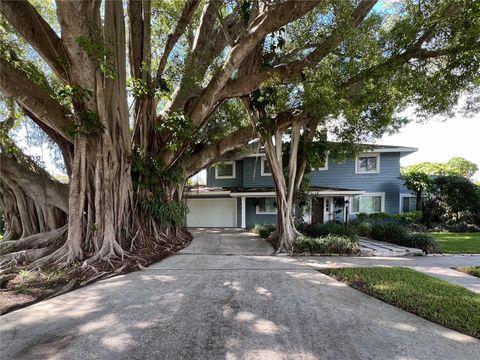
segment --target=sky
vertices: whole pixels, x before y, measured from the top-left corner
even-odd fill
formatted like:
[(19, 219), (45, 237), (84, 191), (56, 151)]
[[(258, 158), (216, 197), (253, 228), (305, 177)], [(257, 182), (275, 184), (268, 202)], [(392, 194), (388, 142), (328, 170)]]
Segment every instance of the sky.
[[(459, 156), (475, 163), (480, 169), (480, 112), (471, 117), (467, 118), (459, 114), (452, 118), (442, 121), (435, 119), (422, 123), (411, 123), (401, 129), (399, 133), (392, 135), (383, 137), (377, 144), (415, 147), (419, 149), (417, 152), (406, 156), (401, 159), (401, 165), (405, 166), (426, 161), (433, 162), (445, 162), (454, 157)], [(480, 171), (475, 174), (474, 179), (480, 182)]]

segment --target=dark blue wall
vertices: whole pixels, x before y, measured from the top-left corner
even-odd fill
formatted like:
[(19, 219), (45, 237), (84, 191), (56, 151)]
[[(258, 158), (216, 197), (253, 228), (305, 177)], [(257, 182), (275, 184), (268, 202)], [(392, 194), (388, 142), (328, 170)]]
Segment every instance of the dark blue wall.
[(236, 169), (236, 179), (215, 179), (215, 166), (210, 166), (212, 167), (207, 168), (207, 187), (243, 187), (243, 162), (244, 161), (240, 160), (235, 161)]
[[(248, 228), (252, 227), (256, 224), (265, 224), (276, 223), (277, 215), (275, 214), (256, 214), (256, 207), (255, 202), (257, 201), (253, 198), (246, 198), (246, 227)], [(240, 224), (241, 226), (241, 221)]]
[[(399, 210), (400, 192), (405, 193), (410, 192), (403, 186), (403, 182), (399, 179), (400, 173), (400, 153), (380, 153), (380, 172), (375, 174), (355, 174), (355, 160), (348, 160), (342, 163), (335, 163), (329, 160), (328, 166), (328, 170), (320, 171), (310, 173), (312, 186), (332, 187), (341, 188), (363, 190), (370, 193), (385, 192), (385, 211), (391, 213), (398, 213)], [(211, 167), (207, 169), (207, 186), (214, 187), (258, 187), (273, 186), (273, 182), (271, 176), (261, 176), (261, 157), (247, 157), (242, 160), (236, 160), (236, 179), (215, 179), (215, 168)], [(253, 199), (247, 199), (247, 225), (251, 224), (249, 218), (256, 217), (257, 219), (254, 223), (264, 218), (265, 222), (269, 222), (276, 216), (268, 215), (255, 215), (255, 206), (249, 204), (253, 204)]]

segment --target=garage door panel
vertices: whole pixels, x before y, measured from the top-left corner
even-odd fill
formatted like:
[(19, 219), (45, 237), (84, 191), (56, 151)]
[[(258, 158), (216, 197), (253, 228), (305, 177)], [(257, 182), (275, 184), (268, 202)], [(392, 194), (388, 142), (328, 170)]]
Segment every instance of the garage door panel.
[(187, 215), (187, 227), (236, 227), (236, 199), (227, 198), (229, 199), (188, 199), (187, 204), (190, 212)]

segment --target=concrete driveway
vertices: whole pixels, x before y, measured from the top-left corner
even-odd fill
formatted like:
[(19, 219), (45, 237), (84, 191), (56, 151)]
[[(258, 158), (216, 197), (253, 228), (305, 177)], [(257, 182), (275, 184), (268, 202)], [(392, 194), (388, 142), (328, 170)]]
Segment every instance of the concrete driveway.
[(271, 255), (274, 251), (273, 247), (268, 243), (264, 241), (257, 236), (243, 229), (236, 229), (210, 228), (191, 228), (190, 231), (195, 237), (189, 246), (179, 252), (180, 254), (209, 255)]
[[(422, 319), (374, 299), (320, 273), (304, 261), (282, 256), (233, 255), (211, 254), (212, 248), (208, 243), (203, 247), (198, 244), (208, 242), (209, 234), (203, 240), (195, 241), (181, 254), (170, 257), (150, 267), (145, 271), (119, 276), (0, 317), (1, 325), (1, 359), (276, 359), (480, 359), (480, 341)], [(264, 241), (256, 237), (257, 246), (263, 249)], [(225, 236), (231, 239), (231, 232), (226, 232)]]

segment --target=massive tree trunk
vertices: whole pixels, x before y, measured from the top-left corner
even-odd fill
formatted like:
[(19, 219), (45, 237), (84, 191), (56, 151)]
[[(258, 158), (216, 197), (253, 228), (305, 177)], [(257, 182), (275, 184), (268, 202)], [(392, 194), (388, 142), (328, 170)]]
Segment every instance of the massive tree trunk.
[(298, 148), (300, 139), (302, 124), (298, 122), (293, 122), (291, 127), (290, 144), (290, 153), (288, 165), (288, 177), (285, 178), (283, 163), (283, 143), (282, 139), (285, 133), (285, 129), (279, 128), (275, 129), (274, 136), (260, 136), (261, 141), (264, 146), (267, 158), (270, 163), (275, 188), (277, 211), (277, 225), (276, 229), (272, 234), (269, 239), (276, 248), (278, 252), (289, 252), (293, 250), (293, 244), (297, 237), (301, 235), (295, 228), (294, 217), (296, 194), (296, 185), (299, 178), (303, 177), (303, 172), (299, 171), (297, 166), (298, 154)]
[[(76, 86), (91, 89), (93, 96), (82, 99), (73, 99), (77, 126), (74, 141), (74, 156), (72, 164), (69, 197), (69, 211), (68, 234), (65, 245), (47, 259), (43, 259), (37, 264), (42, 265), (44, 261), (67, 262), (88, 258), (88, 262), (93, 263), (99, 260), (114, 257), (124, 258), (124, 250), (129, 244), (139, 226), (133, 195), (130, 171), (131, 162), (130, 137), (128, 126), (128, 111), (126, 87), (126, 51), (123, 7), (121, 2), (105, 2), (105, 20), (102, 32), (98, 3), (67, 2), (58, 4), (58, 12), (64, 41), (70, 50), (69, 65), (72, 80)], [(89, 42), (95, 45), (105, 47), (105, 59), (98, 58), (98, 54), (89, 52), (88, 48)], [(71, 22), (71, 16), (76, 16), (83, 21)], [(82, 45), (78, 40), (80, 35), (84, 37), (86, 44)]]
[(68, 207), (68, 186), (52, 179), (48, 173), (33, 162), (18, 149), (14, 147), (9, 154), (8, 148), (0, 143), (0, 172), (2, 176), (0, 180), (0, 205), (4, 209), (7, 227), (4, 240), (11, 240), (29, 236), (38, 233), (50, 231), (62, 226), (66, 223)]

